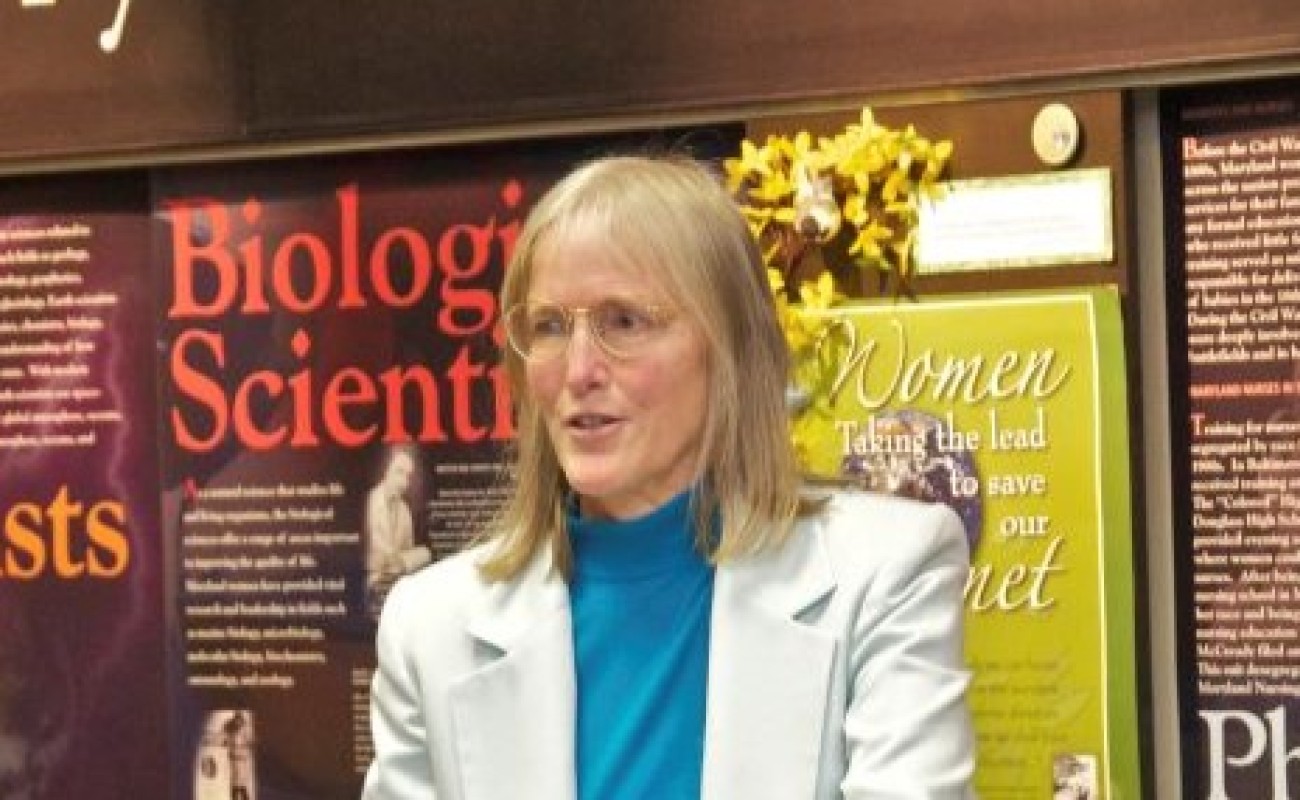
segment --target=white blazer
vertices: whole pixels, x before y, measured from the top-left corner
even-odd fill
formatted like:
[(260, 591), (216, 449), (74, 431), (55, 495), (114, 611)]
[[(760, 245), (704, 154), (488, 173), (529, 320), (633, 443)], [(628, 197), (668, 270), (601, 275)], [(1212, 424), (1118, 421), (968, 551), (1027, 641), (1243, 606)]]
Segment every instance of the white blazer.
[[(702, 800), (956, 800), (969, 798), (975, 746), (965, 699), (968, 675), (963, 665), (962, 590), (968, 570), (968, 551), (961, 523), (947, 507), (857, 493), (835, 495), (823, 513), (801, 522), (787, 544), (777, 550), (717, 566), (712, 614), (702, 789)], [(474, 566), (482, 550), (470, 550), (400, 580), (385, 604), (378, 635), (378, 668), (372, 687), (371, 714), (376, 755), (366, 777), (363, 800), (573, 800), (576, 796), (574, 763), (575, 685), (569, 600), (565, 581), (551, 570), (549, 555), (539, 557), (514, 581), (485, 583)]]

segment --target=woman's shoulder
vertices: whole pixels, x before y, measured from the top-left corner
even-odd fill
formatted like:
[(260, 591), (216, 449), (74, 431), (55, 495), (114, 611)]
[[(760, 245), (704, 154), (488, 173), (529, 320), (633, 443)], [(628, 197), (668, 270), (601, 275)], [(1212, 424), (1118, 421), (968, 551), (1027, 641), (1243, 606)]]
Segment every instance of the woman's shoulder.
[(932, 525), (942, 518), (952, 516), (955, 520), (955, 513), (943, 503), (921, 501), (905, 496), (859, 489), (843, 488), (824, 493), (821, 511), (831, 522), (852, 521), (887, 521), (904, 525)]
[(441, 559), (399, 579), (394, 586), (385, 603), (384, 612), (385, 617), (400, 619), (420, 618), (424, 625), (446, 616), (462, 617), (466, 611), (479, 605), (491, 586), (480, 572), (479, 566), (487, 556), (489, 544), (479, 544)]
[(832, 564), (843, 567), (855, 564), (862, 568), (892, 568), (914, 572), (935, 561), (965, 564), (969, 558), (965, 531), (955, 511), (941, 503), (928, 503), (902, 497), (858, 490), (837, 490), (827, 495), (818, 512), (804, 522), (800, 537), (818, 539), (826, 549)]

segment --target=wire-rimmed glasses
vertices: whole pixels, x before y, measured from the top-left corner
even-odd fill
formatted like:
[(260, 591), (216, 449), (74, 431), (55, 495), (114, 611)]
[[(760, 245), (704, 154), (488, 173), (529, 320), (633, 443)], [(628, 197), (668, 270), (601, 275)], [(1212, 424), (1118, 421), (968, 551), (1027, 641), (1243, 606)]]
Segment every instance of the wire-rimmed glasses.
[(673, 316), (671, 311), (659, 305), (644, 305), (625, 300), (609, 299), (588, 307), (568, 307), (557, 303), (541, 302), (520, 303), (511, 307), (504, 316), (504, 326), (510, 346), (525, 360), (536, 362), (547, 361), (566, 353), (579, 317), (585, 317), (590, 334), (606, 353), (617, 359), (630, 359), (661, 334)]

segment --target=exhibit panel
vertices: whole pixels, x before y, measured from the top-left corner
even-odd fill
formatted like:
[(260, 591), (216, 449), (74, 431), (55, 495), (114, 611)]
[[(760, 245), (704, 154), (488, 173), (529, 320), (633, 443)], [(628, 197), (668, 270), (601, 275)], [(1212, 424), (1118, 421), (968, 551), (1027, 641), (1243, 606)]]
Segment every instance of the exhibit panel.
[(1295, 712), (1300, 685), (1300, 419), (1300, 141), (1300, 91), (1292, 80), (1169, 92), (1163, 99), (1161, 118), (1167, 201), (1166, 234), (1170, 396), (1180, 700), (1184, 793), (1190, 797), (1289, 797), (1300, 782), (1300, 716)]
[(828, 402), (811, 407), (797, 419), (796, 436), (814, 473), (852, 486), (948, 504), (964, 523), (973, 560), (965, 587), (966, 651), (973, 678), (969, 694), (979, 745), (975, 789), (987, 800), (1053, 797), (1122, 798), (1141, 794), (1132, 514), (1126, 462), (1108, 456), (1129, 449), (1122, 323), (1115, 291), (1101, 289), (927, 297), (916, 303), (849, 306), (823, 313), (834, 341)]
[(112, 797), (168, 797), (168, 737), (162, 724), (138, 725), (137, 720), (163, 721), (169, 701), (162, 642), (166, 634), (162, 602), (166, 555), (159, 521), (153, 357), (152, 292), (142, 273), (148, 262), (148, 188), (141, 174), (5, 182), (0, 188), (0, 551), (0, 797), (47, 799), (103, 796), (104, 786)]
[[(149, 697), (170, 725), (142, 759), (166, 764), (167, 797), (206, 797), (236, 791), (286, 798), (352, 798), (373, 752), (367, 717), (376, 615), (393, 580), (460, 547), (499, 503), (502, 453), (514, 431), (499, 366), (496, 287), (523, 216), (547, 185), (572, 165), (602, 152), (674, 150), (720, 159), (738, 151), (741, 125), (636, 134), (173, 167), (136, 174), (135, 253), (113, 274), (139, 298), (129, 323), (148, 353), (130, 361), (137, 385), (158, 392), (140, 407), (161, 463), (135, 462), (157, 498), (146, 551), (163, 572), (151, 575), (149, 668), (165, 671), (165, 689)], [(959, 511), (978, 505), (977, 560), (967, 589), (975, 706), (981, 733), (979, 787), (989, 797), (1034, 798), (1066, 778), (1107, 797), (1140, 792), (1132, 650), (1131, 541), (1126, 502), (1097, 468), (1067, 477), (1044, 459), (1066, 448), (1079, 467), (1126, 445), (1118, 296), (1114, 291), (1027, 300), (1006, 294), (1016, 286), (1094, 278), (1124, 282), (1123, 256), (1110, 232), (1121, 207), (1118, 97), (1071, 97), (1093, 141), (1062, 170), (1034, 161), (1028, 124), (1010, 159), (978, 143), (968, 121), (953, 166), (961, 180), (981, 179), (1010, 214), (1030, 213), (1036, 203), (1001, 201), (1040, 182), (1034, 174), (1107, 189), (1080, 212), (1104, 222), (1105, 246), (1083, 263), (1039, 258), (1029, 270), (998, 263), (966, 263), (960, 276), (921, 275), (922, 287), (996, 284), (1007, 293), (931, 304), (898, 298), (878, 310), (921, 322), (914, 345), (956, 353), (951, 331), (975, 325), (995, 334), (1008, 308), (1045, 306), (1027, 316), (1068, 324), (1051, 335), (1069, 338), (1071, 395), (1028, 406), (977, 403), (982, 419), (949, 419), (949, 436), (991, 436), (964, 454), (980, 470)], [(955, 358), (996, 360), (995, 348), (1032, 349), (1043, 328), (1027, 325), (1018, 337)], [(1064, 512), (1064, 483), (1088, 486), (1079, 502), (1094, 517)], [(1062, 626), (1091, 631), (1073, 642), (1093, 654), (1052, 648)], [(128, 776), (101, 782), (99, 797), (138, 796)], [(1039, 642), (1023, 660), (1004, 659), (1006, 642)], [(1012, 104), (1027, 123), (1047, 99)], [(1062, 430), (1061, 415), (1093, 419), (1090, 427)], [(1033, 242), (1003, 234), (999, 241), (1023, 251)], [(315, 725), (302, 726), (302, 708), (312, 707)], [(978, 103), (967, 110), (977, 118), (992, 106)], [(103, 175), (79, 191), (99, 193)]]
[[(918, 475), (967, 522), (974, 560), (967, 589), (971, 699), (981, 737), (977, 784), (984, 798), (1150, 797), (1153, 737), (1180, 744), (1183, 798), (1284, 798), (1299, 792), (1300, 455), (1300, 97), (1294, 77), (1219, 85), (1230, 73), (1295, 75), (1300, 9), (1293, 1), (1105, 3), (1042, 18), (1004, 1), (975, 20), (954, 2), (861, 14), (745, 5), (533, 9), (519, 1), (462, 16), (406, 0), (355, 5), (160, 3), (155, 0), (10, 0), (0, 13), (0, 361), (0, 798), (354, 798), (373, 749), (367, 717), (376, 615), (394, 580), (459, 548), (497, 505), (513, 421), (498, 362), (497, 283), (528, 207), (571, 165), (611, 149), (678, 149), (717, 159), (736, 155), (742, 137), (837, 130), (877, 97), (879, 120), (953, 143), (943, 224), (931, 226), (908, 290), (876, 297), (874, 274), (849, 282), (837, 314), (856, 338), (842, 355), (836, 412), (797, 434), (817, 444), (822, 471), (864, 486), (880, 470)], [(1128, 86), (1187, 85), (1160, 92), (1166, 264), (1141, 264), (1168, 284), (1172, 507), (1177, 593), (1166, 598), (1144, 574), (1150, 522), (1131, 510), (1150, 452), (1130, 409), (1153, 390), (1135, 350), (1139, 284), (1132, 243), (1154, 209), (1134, 207)], [(1147, 606), (1170, 610), (1177, 622), (1179, 731), (1151, 727)]]

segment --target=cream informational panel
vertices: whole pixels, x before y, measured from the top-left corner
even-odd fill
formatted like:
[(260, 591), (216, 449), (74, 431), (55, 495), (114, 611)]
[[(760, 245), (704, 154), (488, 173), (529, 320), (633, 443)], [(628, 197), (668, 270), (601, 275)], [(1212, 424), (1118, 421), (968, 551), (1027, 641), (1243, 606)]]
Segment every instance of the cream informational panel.
[(1040, 174), (947, 182), (943, 196), (922, 204), (917, 247), (917, 269), (921, 274), (1112, 261), (1113, 257), (1111, 173), (1104, 167)]

